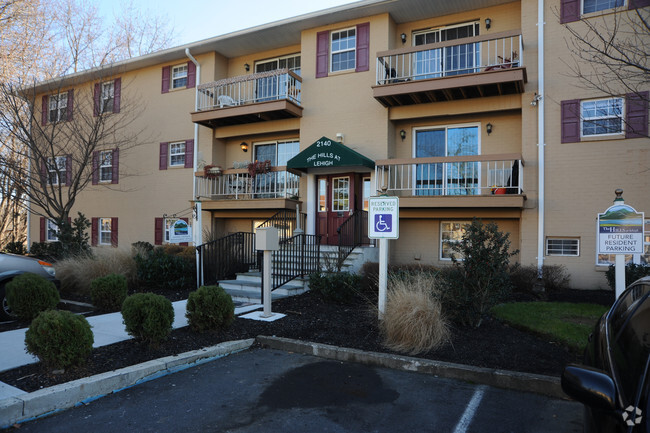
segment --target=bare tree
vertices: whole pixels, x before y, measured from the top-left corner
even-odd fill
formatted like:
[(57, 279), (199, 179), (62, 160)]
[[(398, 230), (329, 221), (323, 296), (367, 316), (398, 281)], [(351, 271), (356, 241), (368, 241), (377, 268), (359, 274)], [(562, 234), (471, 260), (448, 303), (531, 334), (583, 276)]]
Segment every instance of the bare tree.
[[(60, 224), (66, 223), (78, 196), (92, 181), (99, 169), (96, 162), (96, 152), (101, 149), (117, 149), (121, 154), (140, 144), (141, 133), (132, 126), (142, 111), (138, 105), (128, 103), (138, 99), (121, 97), (119, 107), (112, 100), (94, 97), (94, 87), (92, 83), (84, 87), (74, 89), (74, 103), (54, 110), (49, 106), (44, 110), (36, 103), (37, 87), (20, 88), (3, 82), (0, 86), (0, 103), (5, 109), (0, 112), (0, 128), (7, 131), (16, 145), (10, 150), (4, 147), (0, 153), (0, 177), (7, 179), (31, 202), (31, 212), (44, 216)], [(46, 92), (53, 95), (70, 95), (59, 91), (61, 80), (53, 80)], [(43, 93), (42, 87), (38, 92)]]
[(578, 22), (567, 24), (566, 27), (570, 35), (567, 44), (573, 58), (569, 65), (574, 76), (578, 78), (582, 86), (603, 95), (618, 96), (624, 93), (634, 93), (638, 99), (648, 102), (648, 93), (650, 82), (650, 8), (639, 8), (604, 15), (600, 17), (581, 18)]

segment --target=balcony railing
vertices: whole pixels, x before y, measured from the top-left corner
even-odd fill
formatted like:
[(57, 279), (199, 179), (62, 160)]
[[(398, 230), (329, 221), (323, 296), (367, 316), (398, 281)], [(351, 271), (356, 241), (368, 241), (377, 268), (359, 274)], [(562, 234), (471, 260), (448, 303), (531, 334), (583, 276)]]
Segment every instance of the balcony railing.
[(400, 196), (466, 196), (512, 194), (522, 194), (523, 162), (520, 155), (508, 154), (502, 155), (415, 158), (406, 160), (382, 160), (376, 162), (375, 177), (378, 189), (387, 186), (388, 192)]
[(278, 70), (234, 77), (199, 85), (197, 89), (198, 93), (198, 111), (217, 109), (277, 100), (286, 99), (300, 106), (301, 77), (287, 68)]
[(214, 176), (206, 175), (195, 177), (197, 195), (203, 197), (214, 200), (237, 200), (279, 198), (297, 198), (299, 191), (299, 176), (286, 171), (286, 167), (273, 167), (271, 172), (251, 177), (246, 169), (236, 169), (224, 170), (222, 174)]
[(520, 31), (463, 39), (463, 44), (456, 41), (450, 41), (417, 46), (382, 52), (377, 55), (376, 81), (377, 85), (383, 85), (418, 80), (468, 74), (514, 68), (523, 66), (523, 43)]

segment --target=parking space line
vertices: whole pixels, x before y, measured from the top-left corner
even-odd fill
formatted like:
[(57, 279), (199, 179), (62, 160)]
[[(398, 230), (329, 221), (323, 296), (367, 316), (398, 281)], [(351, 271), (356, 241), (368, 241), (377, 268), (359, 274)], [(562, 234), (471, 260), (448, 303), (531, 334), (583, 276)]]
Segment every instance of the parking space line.
[(478, 387), (472, 398), (468, 404), (461, 418), (455, 428), (454, 433), (462, 433), (466, 432), (470, 424), (483, 397), (485, 390), (487, 387), (484, 385)]

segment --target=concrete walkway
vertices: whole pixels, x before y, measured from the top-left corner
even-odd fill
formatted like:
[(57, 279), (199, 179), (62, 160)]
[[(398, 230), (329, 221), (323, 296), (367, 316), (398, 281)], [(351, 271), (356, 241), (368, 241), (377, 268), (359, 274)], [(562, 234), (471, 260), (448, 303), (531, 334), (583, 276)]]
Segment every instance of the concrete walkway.
[[(3, 352), (0, 358), (0, 372), (38, 362), (38, 358), (26, 352), (24, 340), (27, 328), (0, 333), (0, 346)], [(126, 332), (121, 313), (117, 312), (86, 318), (92, 327), (94, 338), (93, 348), (108, 345), (132, 338)], [(174, 310), (174, 318), (173, 329), (189, 325), (185, 316), (186, 310), (186, 300), (172, 302)], [(0, 400), (11, 397), (26, 394), (21, 390), (1, 382), (0, 383)], [(255, 304), (235, 308), (235, 314), (239, 315), (262, 308), (263, 305)]]

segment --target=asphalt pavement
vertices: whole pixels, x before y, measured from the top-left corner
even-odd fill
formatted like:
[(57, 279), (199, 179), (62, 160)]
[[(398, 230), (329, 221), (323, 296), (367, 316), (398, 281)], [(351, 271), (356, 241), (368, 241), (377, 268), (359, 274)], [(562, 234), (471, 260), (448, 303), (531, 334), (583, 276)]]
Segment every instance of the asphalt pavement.
[(130, 387), (107, 396), (46, 417), (20, 424), (19, 432), (74, 432), (78, 431), (107, 432), (288, 432), (518, 432), (582, 432), (582, 406), (577, 403), (529, 392), (500, 389), (492, 386), (414, 372), (318, 357), (289, 351), (257, 347), (215, 359), (193, 367)]

